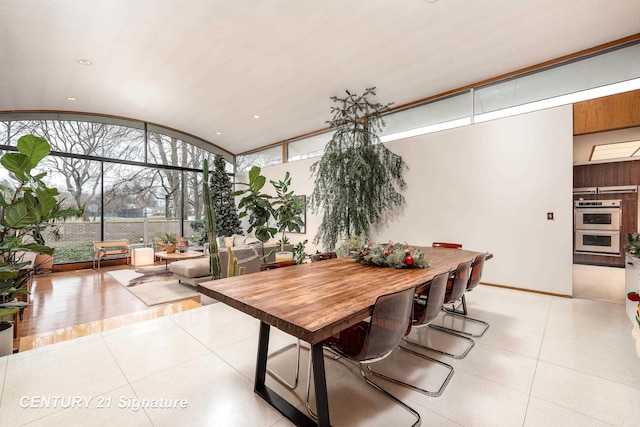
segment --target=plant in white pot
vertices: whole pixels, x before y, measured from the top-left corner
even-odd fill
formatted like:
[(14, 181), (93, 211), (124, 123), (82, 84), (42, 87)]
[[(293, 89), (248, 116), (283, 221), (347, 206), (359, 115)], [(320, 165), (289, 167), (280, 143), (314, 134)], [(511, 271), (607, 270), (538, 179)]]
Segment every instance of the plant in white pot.
[(284, 245), (287, 240), (286, 231), (299, 233), (305, 224), (302, 219), (302, 215), (305, 204), (303, 200), (294, 194), (294, 191), (289, 189), (291, 185), (291, 178), (289, 172), (286, 172), (284, 179), (277, 182), (270, 180), (276, 191), (276, 196), (273, 203), (274, 211), (274, 217), (276, 221), (278, 232), (282, 232), (280, 252), (276, 252), (276, 261), (293, 260), (293, 252), (289, 251), (284, 251)]

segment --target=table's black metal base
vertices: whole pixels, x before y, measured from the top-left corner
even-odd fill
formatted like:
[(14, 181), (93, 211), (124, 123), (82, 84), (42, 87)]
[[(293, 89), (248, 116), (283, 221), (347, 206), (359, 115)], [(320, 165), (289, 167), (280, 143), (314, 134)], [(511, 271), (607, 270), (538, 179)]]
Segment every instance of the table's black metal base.
[(261, 321), (255, 378), (254, 392), (260, 396), (268, 403), (275, 408), (297, 426), (302, 427), (320, 426), (325, 427), (330, 426), (329, 419), (328, 403), (324, 363), (322, 343), (312, 345), (311, 352), (318, 419), (317, 423), (306, 414), (295, 407), (275, 392), (265, 385), (270, 325)]

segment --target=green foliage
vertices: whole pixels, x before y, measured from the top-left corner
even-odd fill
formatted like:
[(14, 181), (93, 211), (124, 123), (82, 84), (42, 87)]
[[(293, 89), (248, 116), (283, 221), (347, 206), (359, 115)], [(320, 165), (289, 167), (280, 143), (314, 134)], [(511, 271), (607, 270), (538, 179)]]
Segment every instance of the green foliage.
[(365, 240), (359, 236), (346, 236), (341, 239), (339, 244), (336, 250), (336, 255), (339, 257), (345, 257), (350, 256), (361, 249)]
[(209, 179), (208, 159), (204, 159), (203, 164), (203, 192), (205, 215), (207, 233), (209, 241), (209, 248), (210, 272), (214, 280), (221, 279), (221, 269), (218, 251), (216, 227), (216, 220), (215, 213), (208, 183)]
[(46, 227), (51, 227), (54, 235), (59, 233), (59, 222), (69, 218), (82, 216), (82, 211), (74, 209), (63, 209), (58, 199), (59, 191), (54, 188), (50, 188), (42, 181), (46, 173), (32, 174), (33, 169), (50, 153), (50, 146), (46, 139), (32, 135), (23, 135), (17, 142), (17, 152), (7, 152), (0, 159), (0, 163), (9, 173), (15, 185), (0, 184), (0, 315), (9, 315), (17, 313), (25, 307), (26, 303), (12, 301), (19, 295), (27, 293), (26, 286), (34, 270), (19, 270), (27, 264), (20, 261), (20, 254), (26, 251), (53, 255), (54, 249), (45, 245), (42, 233)]
[(405, 204), (404, 198), (400, 193), (406, 186), (404, 179), (404, 173), (408, 168), (402, 158), (389, 150), (380, 142), (378, 134), (385, 125), (380, 114), (392, 104), (383, 105), (377, 102), (368, 101), (367, 96), (375, 96), (375, 88), (367, 88), (363, 95), (359, 96), (348, 91), (345, 98), (334, 97), (330, 98), (340, 106), (331, 106), (332, 120), (328, 122), (335, 131), (333, 138), (327, 144), (323, 157), (311, 166), (311, 171), (316, 183), (310, 199), (310, 208), (315, 213), (322, 211), (323, 219), (313, 243), (322, 243), (326, 250), (333, 250), (340, 239), (345, 236), (361, 236), (368, 237), (371, 226), (380, 222), (387, 213)]
[[(50, 153), (50, 144), (43, 138), (32, 135), (26, 135), (19, 138), (17, 145), (18, 152), (7, 152), (0, 159), (0, 164), (8, 171), (16, 182), (15, 187), (0, 184), (0, 242), (10, 235), (24, 237), (29, 236), (37, 243), (44, 247), (45, 243), (42, 234), (43, 230), (48, 227), (52, 227), (54, 235), (58, 233), (58, 222), (74, 217), (82, 216), (82, 211), (74, 209), (61, 209), (61, 201), (56, 200), (59, 193), (58, 189), (48, 187), (42, 180), (47, 173), (32, 175), (31, 171)], [(53, 254), (53, 249), (44, 249), (44, 253)]]
[(282, 233), (281, 244), (281, 250), (283, 250), (284, 243), (287, 231), (300, 233), (301, 229), (305, 225), (302, 219), (302, 215), (305, 204), (300, 197), (296, 196), (292, 190), (288, 190), (291, 184), (291, 178), (289, 172), (286, 172), (284, 180), (276, 182), (272, 180), (269, 182), (274, 186), (277, 195), (273, 204), (274, 212), (274, 217), (277, 223), (278, 231)]
[(20, 239), (14, 236), (10, 236), (0, 243), (0, 251), (3, 255), (0, 261), (0, 317), (10, 316), (18, 312), (28, 305), (24, 302), (18, 301), (13, 301), (17, 296), (27, 294), (27, 285), (33, 273), (32, 269), (21, 269), (29, 263), (22, 261), (19, 250), (22, 251), (23, 245)]
[(47, 141), (43, 138), (32, 135), (25, 135), (20, 138), (17, 143), (18, 153), (13, 152), (7, 153), (0, 160), (0, 162), (6, 170), (13, 173), (18, 180), (23, 181), (29, 181), (33, 178), (30, 174), (31, 170), (37, 166), (39, 162), (47, 156), (50, 152), (50, 146)]
[(202, 219), (198, 219), (190, 222), (190, 228), (199, 235), (195, 238), (195, 242), (200, 245), (202, 245), (207, 242), (208, 242), (208, 238), (207, 233), (205, 226), (205, 221)]
[(430, 264), (423, 252), (416, 248), (412, 248), (405, 244), (395, 243), (390, 242), (383, 244), (371, 244), (363, 246), (354, 258), (363, 264), (384, 267), (389, 267), (398, 269), (407, 268), (428, 268)]
[(177, 242), (177, 235), (174, 233), (164, 233), (162, 237), (160, 238), (163, 244), (166, 245), (176, 244)]
[(60, 264), (83, 261), (91, 261), (93, 256), (93, 245), (82, 245), (80, 246), (73, 246), (59, 247), (55, 249), (54, 258), (54, 264)]
[(248, 217), (249, 226), (248, 231), (250, 233), (254, 232), (255, 237), (263, 243), (267, 241), (275, 235), (277, 229), (268, 225), (269, 220), (274, 214), (274, 209), (271, 202), (272, 197), (261, 191), (266, 183), (266, 178), (260, 174), (261, 168), (257, 166), (253, 166), (249, 173), (249, 183), (236, 183), (247, 187), (245, 189), (236, 191), (233, 196), (243, 196), (238, 204), (239, 214), (239, 218)]
[(209, 183), (216, 220), (216, 230), (218, 236), (230, 236), (234, 234), (243, 234), (233, 194), (232, 182), (226, 171), (224, 157), (218, 153), (214, 159), (214, 166)]
[(635, 233), (628, 233), (626, 237), (626, 243), (624, 247), (626, 251), (635, 256), (638, 257), (640, 256), (640, 234), (633, 232)]
[(305, 251), (308, 240), (305, 239), (305, 240), (294, 245), (292, 249), (294, 261), (297, 263), (295, 264), (300, 264), (304, 263), (309, 256)]

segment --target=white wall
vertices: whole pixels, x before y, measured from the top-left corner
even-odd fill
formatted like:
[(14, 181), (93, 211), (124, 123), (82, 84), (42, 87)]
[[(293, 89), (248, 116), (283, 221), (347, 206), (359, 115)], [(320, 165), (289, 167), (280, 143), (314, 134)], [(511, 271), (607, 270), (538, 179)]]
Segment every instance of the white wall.
[[(434, 241), (460, 242), (469, 250), (490, 251), (495, 257), (485, 264), (484, 282), (567, 295), (572, 292), (572, 106), (555, 108), (387, 143), (390, 149), (402, 156), (409, 166), (405, 196), (408, 204), (374, 231), (373, 238), (378, 241), (399, 241), (419, 245), (429, 245)], [(293, 187), (297, 194), (311, 194), (313, 188), (309, 168), (316, 158), (262, 169), (267, 179), (281, 179), (287, 169), (293, 176)], [(292, 235), (292, 242), (307, 238), (312, 242), (321, 219), (307, 213), (308, 235)], [(554, 221), (547, 220), (547, 212), (554, 212)], [(239, 174), (238, 181), (246, 180), (246, 174)]]
[[(492, 252), (495, 258), (486, 263), (483, 281), (503, 285), (569, 295), (572, 289), (572, 107), (565, 106), (420, 136), (387, 144), (390, 149), (403, 157), (411, 169), (407, 176), (406, 207), (375, 232), (376, 241), (406, 241), (413, 244), (429, 245), (434, 241), (461, 242), (466, 249)], [(553, 212), (555, 220), (547, 220), (547, 212)]]

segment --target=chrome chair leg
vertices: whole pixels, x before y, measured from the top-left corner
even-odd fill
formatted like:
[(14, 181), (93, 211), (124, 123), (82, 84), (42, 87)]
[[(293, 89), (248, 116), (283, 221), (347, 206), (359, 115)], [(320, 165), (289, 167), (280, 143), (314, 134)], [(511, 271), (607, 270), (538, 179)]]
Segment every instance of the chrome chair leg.
[(387, 391), (367, 377), (362, 367), (362, 364), (360, 364), (360, 372), (366, 383), (379, 391), (384, 394), (391, 399), (400, 406), (415, 417), (416, 417), (416, 422), (411, 427), (416, 427), (421, 425), (421, 418), (418, 412)]
[[(472, 337), (482, 337), (489, 327), (489, 324), (485, 321), (475, 318), (469, 317), (468, 314), (465, 297), (463, 295), (461, 304), (457, 308), (454, 304), (451, 308), (443, 307), (443, 311), (447, 314), (444, 315), (449, 315), (461, 318), (478, 324), (483, 325), (482, 331), (478, 333), (473, 333), (462, 330), (450, 328), (438, 325), (434, 325), (432, 326), (438, 329), (445, 330)], [(462, 305), (462, 310), (457, 309)]]
[[(300, 341), (298, 338), (297, 341), (286, 346), (268, 355), (267, 360), (268, 360), (296, 346), (296, 366), (293, 383), (290, 383), (277, 373), (269, 368), (267, 368), (267, 371), (273, 378), (286, 387), (292, 390), (298, 387), (299, 382), (300, 360), (300, 353), (302, 349), (306, 349), (306, 347), (302, 346)], [(329, 348), (324, 348), (325, 351), (332, 353), (331, 359), (336, 360), (340, 358), (341, 356), (333, 350)]]
[(469, 343), (466, 349), (460, 354), (455, 354), (442, 350), (436, 348), (430, 347), (418, 342), (408, 340), (407, 337), (403, 338), (403, 341), (414, 346), (439, 353), (455, 359), (463, 359), (475, 345), (475, 342), (472, 338), (438, 327), (429, 323), (428, 327), (434, 330), (451, 335), (455, 336), (468, 342)]
[[(421, 418), (419, 413), (409, 406), (387, 391), (368, 377), (365, 372), (363, 367), (364, 363), (360, 363), (360, 373), (366, 383), (388, 397), (416, 418), (416, 422), (411, 427), (417, 427), (421, 425)], [(311, 367), (311, 363), (309, 363), (308, 370), (308, 375), (307, 386), (305, 396), (305, 403), (308, 413), (313, 419), (317, 419), (317, 415), (311, 407), (310, 402)], [(370, 369), (367, 363), (366, 364), (369, 371)]]
[(288, 382), (281, 376), (269, 368), (267, 366), (267, 372), (276, 380), (286, 387), (292, 390), (298, 386), (299, 381), (300, 355), (301, 347), (300, 343), (300, 339), (297, 339), (295, 343), (292, 343), (274, 352), (267, 356), (267, 360), (273, 357), (286, 351), (291, 348), (296, 347), (296, 365), (293, 384)]
[(448, 372), (447, 376), (437, 391), (432, 391), (421, 388), (409, 383), (404, 382), (392, 377), (385, 375), (373, 370), (370, 365), (367, 365), (367, 369), (371, 374), (393, 383), (410, 388), (411, 389), (431, 397), (438, 397), (444, 392), (454, 373), (454, 369), (453, 366), (410, 349), (400, 345), (399, 347), (401, 350), (420, 358), (436, 363), (447, 368)]

